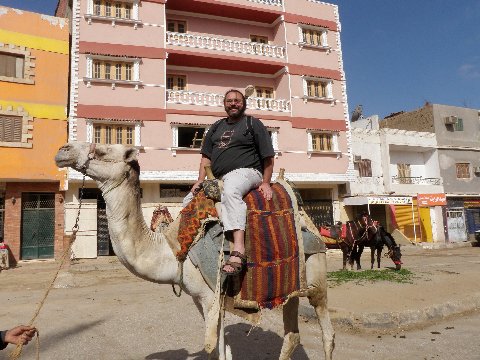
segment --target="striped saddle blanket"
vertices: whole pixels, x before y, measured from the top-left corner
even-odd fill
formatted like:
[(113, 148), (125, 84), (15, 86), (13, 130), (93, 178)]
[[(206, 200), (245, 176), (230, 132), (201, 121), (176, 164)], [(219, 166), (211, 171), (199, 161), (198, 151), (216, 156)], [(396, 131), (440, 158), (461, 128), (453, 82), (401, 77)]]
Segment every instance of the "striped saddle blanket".
[(239, 307), (252, 308), (273, 308), (284, 303), (290, 294), (301, 289), (300, 270), (299, 242), (297, 230), (298, 226), (295, 222), (294, 204), (290, 195), (284, 186), (277, 182), (272, 185), (273, 199), (268, 202), (258, 190), (251, 191), (244, 199), (247, 205), (247, 225), (245, 235), (245, 242), (247, 261), (247, 271), (243, 275), (232, 280), (241, 284), (240, 289), (235, 295), (235, 305)]
[[(301, 276), (300, 271), (303, 267), (303, 253), (300, 257), (299, 242), (299, 235), (301, 231), (295, 221), (296, 204), (294, 195), (285, 188), (290, 186), (284, 182), (277, 182), (272, 185), (273, 196), (270, 201), (265, 200), (259, 190), (253, 190), (243, 198), (247, 205), (247, 224), (245, 234), (245, 244), (247, 260), (247, 271), (236, 277), (226, 278), (231, 281), (227, 288), (227, 295), (233, 297), (236, 307), (252, 309), (266, 308), (270, 309), (282, 304), (287, 300), (289, 295), (305, 287), (304, 275)], [(181, 219), (178, 239), (181, 245), (181, 250), (177, 254), (178, 260), (185, 260), (191, 245), (199, 242), (205, 220), (214, 218), (216, 214), (213, 202), (200, 192), (194, 199), (181, 213)], [(201, 265), (210, 267), (218, 264)]]

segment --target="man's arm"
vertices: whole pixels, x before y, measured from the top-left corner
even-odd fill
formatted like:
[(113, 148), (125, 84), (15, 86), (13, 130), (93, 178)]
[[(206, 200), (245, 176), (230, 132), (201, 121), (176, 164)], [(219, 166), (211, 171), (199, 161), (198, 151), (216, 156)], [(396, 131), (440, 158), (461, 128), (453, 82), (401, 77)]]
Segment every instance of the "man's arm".
[(198, 180), (192, 187), (190, 192), (195, 193), (196, 189), (198, 188), (205, 178), (206, 175), (205, 166), (210, 166), (211, 164), (211, 160), (203, 154), (200, 163)]
[(260, 192), (261, 192), (266, 200), (271, 200), (272, 196), (272, 192), (270, 184), (272, 175), (273, 173), (274, 162), (274, 158), (272, 157), (268, 157), (264, 159), (264, 163), (263, 178), (262, 183), (259, 187)]

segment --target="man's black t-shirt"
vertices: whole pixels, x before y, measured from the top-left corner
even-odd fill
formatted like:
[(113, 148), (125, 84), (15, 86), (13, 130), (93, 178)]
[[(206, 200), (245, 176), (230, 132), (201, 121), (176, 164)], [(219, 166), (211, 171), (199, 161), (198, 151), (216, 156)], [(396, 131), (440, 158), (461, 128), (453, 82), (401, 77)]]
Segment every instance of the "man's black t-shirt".
[(263, 175), (263, 160), (268, 157), (273, 157), (275, 154), (270, 136), (265, 126), (257, 119), (252, 117), (253, 134), (248, 131), (247, 118), (245, 115), (243, 118), (237, 121), (231, 121), (228, 119), (221, 120), (212, 133), (211, 128), (207, 133), (201, 151), (202, 155), (203, 154), (211, 160), (212, 171), (215, 177), (219, 178), (231, 171), (240, 168), (253, 168), (259, 170)]

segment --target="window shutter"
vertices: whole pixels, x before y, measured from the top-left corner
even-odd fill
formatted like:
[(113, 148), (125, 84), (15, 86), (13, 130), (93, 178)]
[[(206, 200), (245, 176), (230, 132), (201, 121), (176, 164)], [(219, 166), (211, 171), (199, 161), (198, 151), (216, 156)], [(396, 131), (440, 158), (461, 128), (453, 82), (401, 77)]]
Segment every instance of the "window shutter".
[(372, 177), (371, 160), (369, 159), (363, 159), (359, 162), (358, 167), (359, 165), (359, 176), (362, 177)]
[(22, 117), (2, 117), (0, 120), (0, 141), (7, 142), (21, 142), (22, 138)]

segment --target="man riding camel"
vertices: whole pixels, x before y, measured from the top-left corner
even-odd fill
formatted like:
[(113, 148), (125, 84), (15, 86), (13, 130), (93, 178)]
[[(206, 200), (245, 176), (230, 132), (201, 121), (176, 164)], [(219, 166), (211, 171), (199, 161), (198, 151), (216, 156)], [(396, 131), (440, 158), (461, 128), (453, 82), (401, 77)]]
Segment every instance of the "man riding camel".
[(222, 272), (228, 275), (238, 275), (243, 269), (246, 264), (245, 247), (244, 243), (247, 208), (243, 198), (250, 190), (258, 188), (267, 201), (272, 198), (272, 190), (270, 186), (274, 163), (274, 150), (270, 136), (265, 126), (256, 118), (245, 115), (246, 105), (246, 98), (240, 91), (232, 89), (225, 92), (224, 107), (228, 117), (220, 120), (213, 124), (206, 134), (201, 150), (202, 157), (200, 162), (199, 175), (197, 182), (191, 187), (191, 192), (186, 198), (184, 203), (189, 201), (198, 190), (206, 175), (205, 166), (211, 166), (214, 177), (223, 181), (223, 188), (221, 196), (221, 215), (224, 231), (233, 233), (233, 251), (231, 251), (229, 260), (223, 265)]

